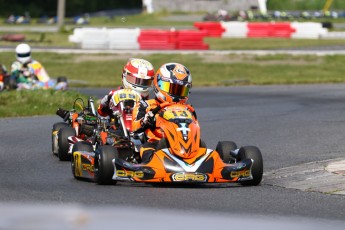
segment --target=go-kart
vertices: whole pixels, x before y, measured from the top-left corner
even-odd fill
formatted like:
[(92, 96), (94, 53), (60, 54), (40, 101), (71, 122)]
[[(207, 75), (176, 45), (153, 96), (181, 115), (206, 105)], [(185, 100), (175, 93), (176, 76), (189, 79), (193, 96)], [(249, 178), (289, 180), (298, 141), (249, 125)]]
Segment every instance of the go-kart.
[(189, 105), (174, 103), (163, 103), (155, 109), (151, 111), (156, 120), (154, 124), (162, 130), (163, 136), (158, 145), (149, 163), (143, 164), (134, 164), (125, 160), (120, 157), (116, 148), (106, 148), (99, 152), (97, 158), (97, 165), (95, 162), (95, 173), (98, 180), (105, 184), (116, 184), (117, 181), (122, 181), (156, 183), (160, 182), (167, 183), (224, 183), (237, 182), (243, 185), (257, 185), (261, 183), (263, 172), (263, 162), (260, 150), (254, 146), (245, 146), (238, 149), (234, 142), (228, 141), (223, 141), (218, 143), (216, 150), (208, 149), (200, 137), (200, 127), (198, 122), (191, 111), (195, 110)]
[(4, 65), (0, 64), (0, 92), (4, 90), (9, 88), (9, 81), (10, 77), (8, 73), (7, 72), (6, 67)]
[(72, 151), (71, 167), (73, 176), (77, 179), (89, 179), (101, 184), (103, 183), (102, 178), (97, 176), (98, 174), (94, 172), (99, 168), (99, 161), (104, 161), (111, 164), (112, 159), (100, 158), (103, 152), (111, 151), (113, 150), (117, 152), (119, 157), (120, 157), (128, 162), (137, 163), (140, 161), (139, 152), (140, 147), (146, 140), (144, 133), (140, 133), (134, 134), (132, 131), (132, 112), (135, 105), (140, 99), (140, 95), (131, 89), (122, 89), (117, 91), (112, 95), (111, 102), (113, 113), (113, 119), (99, 117), (95, 128), (84, 123), (81, 128), (83, 133), (90, 135), (92, 134), (93, 140), (91, 144), (86, 141), (82, 141), (74, 145)]
[(38, 62), (32, 62), (34, 63), (30, 63), (26, 64), (19, 72), (28, 80), (25, 83), (17, 82), (17, 79), (11, 77), (10, 80), (9, 85), (11, 89), (15, 89), (19, 90), (26, 89), (45, 89), (66, 90), (68, 87), (67, 77), (57, 77), (57, 79), (51, 79), (46, 71), (42, 65)]
[(58, 156), (61, 161), (65, 161), (70, 160), (72, 151), (74, 144), (83, 141), (87, 141), (91, 144), (92, 134), (86, 132), (82, 129), (82, 125), (87, 125), (94, 128), (97, 124), (97, 115), (94, 106), (94, 102), (91, 96), (88, 100), (87, 106), (84, 106), (84, 102), (82, 98), (78, 98), (74, 101), (73, 108), (74, 109), (68, 110), (60, 108), (55, 113), (62, 118), (64, 122), (58, 122), (53, 125), (52, 130), (52, 153)]

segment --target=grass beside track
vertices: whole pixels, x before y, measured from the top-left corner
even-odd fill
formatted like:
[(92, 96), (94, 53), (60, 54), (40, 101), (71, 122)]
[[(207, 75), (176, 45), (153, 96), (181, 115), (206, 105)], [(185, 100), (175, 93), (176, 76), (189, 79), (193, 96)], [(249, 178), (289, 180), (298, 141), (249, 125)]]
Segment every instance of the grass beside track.
[[(254, 85), (271, 84), (295, 84), (318, 83), (341, 83), (345, 82), (344, 74), (345, 70), (345, 55), (339, 55), (322, 56), (310, 55), (303, 55), (299, 56), (278, 54), (276, 55), (256, 56), (258, 55), (210, 54), (200, 53), (198, 54), (155, 54), (135, 56), (139, 58), (144, 58), (152, 62), (156, 69), (164, 63), (169, 62), (178, 62), (183, 64), (189, 68), (192, 74), (193, 80), (193, 87), (200, 86), (214, 86), (250, 84)], [(116, 87), (121, 84), (121, 77), (122, 69), (128, 58), (133, 57), (131, 54), (69, 54), (39, 53), (33, 52), (33, 58), (42, 62), (51, 77), (67, 76), (70, 86), (87, 87)], [(13, 60), (14, 54), (9, 52), (1, 53), (0, 59), (0, 63), (4, 63), (8, 68), (10, 64), (9, 60)]]
[(72, 109), (74, 102), (76, 98), (82, 98), (85, 104), (87, 102), (88, 96), (75, 91), (66, 91), (44, 90), (24, 90), (20, 91), (5, 91), (0, 93), (0, 118), (9, 117), (36, 116), (34, 115), (50, 115), (55, 114), (56, 110), (60, 107), (67, 109)]

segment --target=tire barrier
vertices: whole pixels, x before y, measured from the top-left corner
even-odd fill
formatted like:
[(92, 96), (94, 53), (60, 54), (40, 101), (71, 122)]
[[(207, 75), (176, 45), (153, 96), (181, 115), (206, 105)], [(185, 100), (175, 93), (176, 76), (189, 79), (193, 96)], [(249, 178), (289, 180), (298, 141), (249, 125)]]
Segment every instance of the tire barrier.
[(160, 30), (154, 29), (156, 30), (151, 29), (153, 30), (142, 30), (138, 38), (139, 46), (141, 50), (172, 50), (176, 49), (176, 31), (172, 30)]
[(208, 33), (205, 31), (184, 30), (183, 30), (181, 30), (176, 32), (176, 49), (181, 50), (208, 50), (209, 46), (203, 42), (204, 38), (208, 36)]
[(343, 37), (342, 33), (331, 36), (327, 28), (323, 27), (322, 23), (308, 22), (241, 22), (229, 21), (227, 22), (195, 22), (194, 26), (197, 30), (177, 30), (173, 29), (169, 30), (155, 29), (141, 29), (137, 28), (133, 29), (119, 28), (115, 29), (99, 28), (75, 28), (73, 34), (69, 36), (69, 41), (78, 45), (83, 49), (112, 49), (157, 50), (205, 50), (210, 49), (208, 45), (204, 43), (204, 37), (246, 38), (281, 38), (304, 39), (315, 39), (324, 38)]
[[(328, 29), (323, 27), (322, 23), (306, 22), (292, 22), (294, 23), (286, 22), (241, 22), (230, 21), (226, 22), (201, 22), (194, 23), (195, 27), (200, 28), (203, 30), (208, 30), (212, 31), (216, 30), (219, 31), (219, 24), (224, 30), (220, 37), (247, 38), (290, 38), (317, 39), (322, 37), (326, 37), (327, 32), (328, 34)], [(206, 26), (202, 26), (205, 23)]]
[(173, 30), (148, 29), (142, 30), (138, 29), (117, 29), (95, 28), (76, 28), (73, 34), (69, 36), (69, 42), (75, 43), (83, 49), (113, 49), (158, 50), (205, 50), (210, 49), (208, 45), (204, 43), (203, 39), (209, 35), (206, 30)]
[(209, 38), (210, 37), (221, 37), (222, 35), (226, 30), (219, 22), (195, 22), (194, 25), (194, 27), (202, 31), (206, 31)]

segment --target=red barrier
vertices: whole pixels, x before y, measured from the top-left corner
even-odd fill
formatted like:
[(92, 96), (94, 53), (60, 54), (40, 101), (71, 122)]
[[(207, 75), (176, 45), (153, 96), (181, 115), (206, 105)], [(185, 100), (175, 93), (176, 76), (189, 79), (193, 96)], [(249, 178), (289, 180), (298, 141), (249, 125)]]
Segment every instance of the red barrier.
[(163, 49), (165, 50), (176, 49), (176, 33), (175, 31), (161, 30), (141, 30), (140, 34), (138, 38), (140, 49), (155, 49), (159, 50)]
[(247, 37), (284, 37), (289, 38), (294, 31), (295, 33), (295, 30), (291, 27), (290, 23), (248, 23), (247, 28), (248, 26), (248, 30)]
[(207, 31), (207, 35), (211, 37), (221, 37), (222, 33), (225, 32), (225, 29), (222, 27), (220, 22), (195, 22), (194, 25), (194, 27), (202, 31)]
[(272, 23), (272, 28), (270, 36), (273, 37), (279, 37), (290, 38), (293, 32), (294, 34), (295, 30), (295, 29), (292, 28), (290, 23)]
[(203, 42), (204, 37), (208, 35), (207, 31), (187, 30), (174, 31), (160, 30), (142, 30), (138, 38), (140, 49), (145, 50), (167, 50), (178, 49), (182, 50), (184, 49), (203, 50), (208, 49), (208, 45)]
[(176, 48), (182, 50), (186, 49), (201, 50), (205, 50), (209, 48), (208, 45), (204, 43), (204, 37), (208, 36), (208, 32), (206, 31), (186, 30), (177, 31), (176, 36), (177, 39), (176, 44)]
[(271, 28), (270, 23), (248, 23), (247, 28), (248, 26), (248, 30), (247, 37), (269, 37), (271, 32)]

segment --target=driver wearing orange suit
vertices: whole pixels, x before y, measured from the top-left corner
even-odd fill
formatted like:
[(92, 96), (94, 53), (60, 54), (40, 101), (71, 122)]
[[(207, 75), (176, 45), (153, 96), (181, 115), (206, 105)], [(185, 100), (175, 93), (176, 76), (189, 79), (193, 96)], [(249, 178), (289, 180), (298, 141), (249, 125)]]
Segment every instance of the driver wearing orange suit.
[[(187, 102), (189, 93), (192, 86), (192, 77), (189, 70), (185, 66), (178, 63), (165, 63), (157, 71), (154, 77), (153, 83), (153, 87), (155, 95), (155, 99), (146, 100), (142, 100), (134, 106), (133, 115), (134, 119), (132, 123), (133, 132), (141, 130), (145, 130), (148, 141), (140, 148), (140, 156), (143, 163), (148, 163), (157, 147), (159, 140), (163, 137), (163, 133), (161, 132), (160, 128), (155, 126), (155, 121), (154, 117), (150, 111), (154, 109), (161, 104), (166, 102), (169, 103), (179, 103), (184, 104)], [(191, 111), (196, 118), (195, 110)]]

